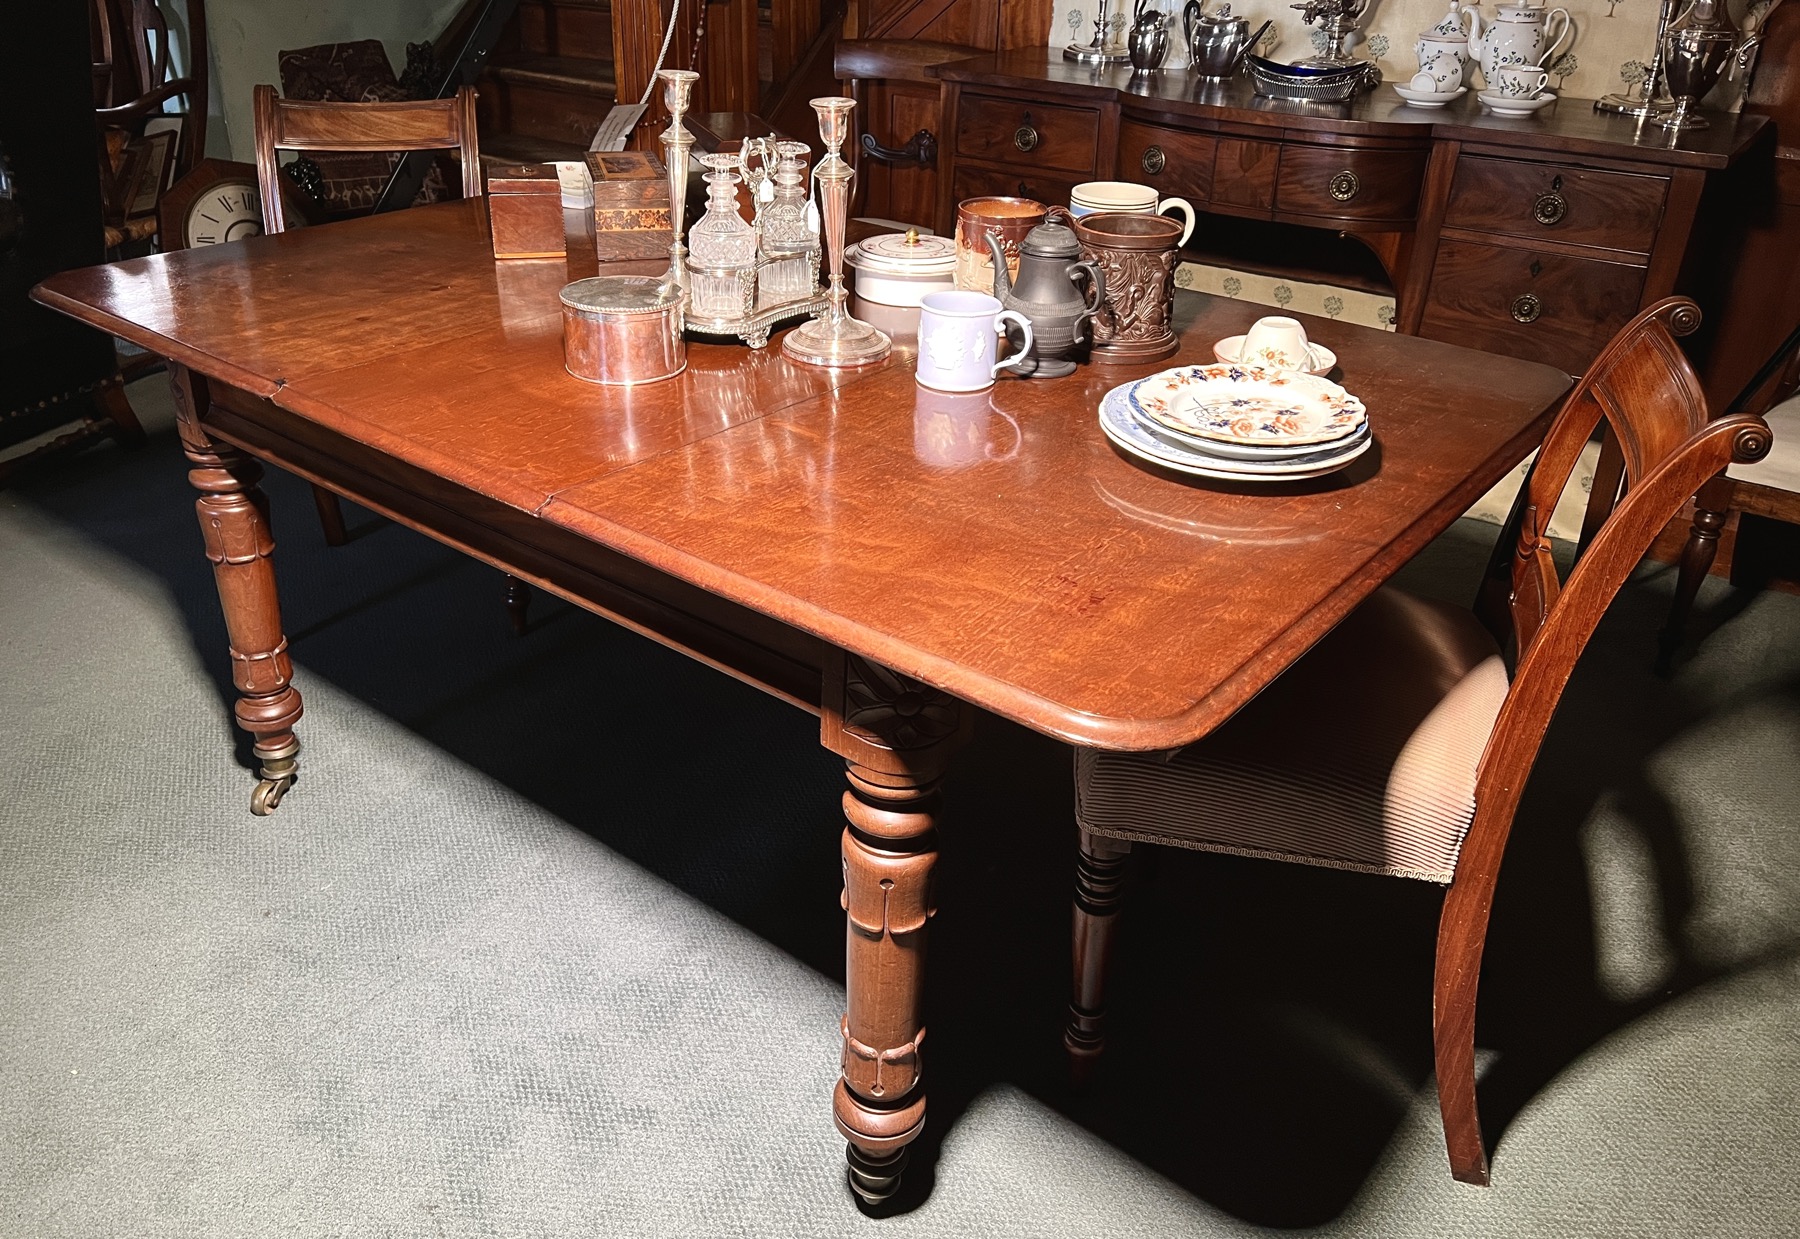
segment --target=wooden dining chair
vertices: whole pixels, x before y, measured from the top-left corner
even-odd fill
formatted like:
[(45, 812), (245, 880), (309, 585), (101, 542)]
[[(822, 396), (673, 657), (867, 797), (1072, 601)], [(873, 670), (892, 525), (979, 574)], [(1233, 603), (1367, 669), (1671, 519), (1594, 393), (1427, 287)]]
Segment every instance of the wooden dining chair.
[[(1754, 462), (1769, 451), (1770, 433), (1762, 419), (1742, 414), (1708, 422), (1701, 388), (1669, 329), (1698, 313), (1692, 302), (1672, 297), (1637, 315), (1599, 356), (1556, 416), (1496, 550), (1477, 613), (1382, 588), (1213, 735), (1174, 754), (1077, 751), (1077, 812), (1080, 840), (1073, 925), (1074, 986), (1065, 1043), (1079, 1079), (1102, 1051), (1103, 993), (1125, 855), (1133, 842), (1148, 842), (1420, 879), (1447, 886), (1438, 932), (1434, 994), (1434, 1041), (1438, 1091), (1452, 1172), (1458, 1180), (1485, 1185), (1489, 1172), (1475, 1105), (1474, 1022), (1477, 980), (1498, 868), (1520, 797), (1565, 684), (1610, 601), (1667, 523), (1702, 482), (1734, 462)], [(1581, 450), (1603, 417), (1623, 447), (1629, 488), (1565, 582), (1554, 564), (1547, 524)]]
[[(344, 103), (282, 99), (271, 85), (259, 84), (253, 95), (254, 143), (265, 234), (281, 233), (287, 225), (280, 179), (280, 150), (385, 152), (419, 150), (453, 150), (459, 154), (463, 197), (478, 197), (483, 193), (476, 123), (476, 91), (465, 85), (450, 99), (388, 102)], [(327, 544), (340, 547), (349, 539), (338, 495), (314, 483), (312, 492)], [(524, 633), (530, 599), (529, 586), (508, 575), (505, 602), (514, 633)]]

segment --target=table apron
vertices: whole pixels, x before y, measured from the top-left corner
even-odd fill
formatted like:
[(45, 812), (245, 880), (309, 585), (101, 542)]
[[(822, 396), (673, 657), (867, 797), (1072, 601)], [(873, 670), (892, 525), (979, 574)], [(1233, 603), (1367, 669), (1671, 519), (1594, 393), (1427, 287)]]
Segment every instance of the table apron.
[(208, 433), (415, 530), (812, 713), (820, 714), (824, 666), (838, 653), (830, 644), (686, 583), (535, 516), (403, 462), (277, 406), (272, 401), (213, 380), (211, 404), (201, 421)]

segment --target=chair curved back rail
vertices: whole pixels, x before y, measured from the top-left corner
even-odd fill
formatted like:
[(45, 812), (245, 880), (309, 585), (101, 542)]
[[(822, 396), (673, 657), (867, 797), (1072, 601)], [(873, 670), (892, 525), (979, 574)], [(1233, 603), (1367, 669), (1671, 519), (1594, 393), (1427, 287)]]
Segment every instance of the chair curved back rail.
[[(171, 78), (171, 33), (157, 0), (129, 0), (129, 15), (115, 9), (115, 0), (94, 0), (89, 9), (95, 49), (96, 120), (102, 128), (120, 128), (140, 136), (147, 121), (164, 113), (165, 103), (179, 97), (184, 103), (182, 130), (168, 184), (180, 179), (204, 157), (208, 100), (207, 71), (209, 60), (204, 0), (187, 0), (187, 73)], [(131, 59), (129, 72), (121, 62), (128, 51)], [(122, 98), (132, 88), (138, 92), (131, 98)]]
[[(1648, 308), (1626, 325), (1572, 391), (1549, 431), (1499, 546), (1511, 547), (1508, 613), (1518, 652), (1514, 675), (1478, 767), (1474, 815), (1463, 841), (1440, 921), (1434, 1001), (1439, 1089), (1452, 1162), (1461, 1178), (1486, 1182), (1486, 1159), (1474, 1118), (1474, 998), (1495, 882), (1518, 803), (1563, 690), (1609, 604), (1667, 524), (1704, 483), (1734, 462), (1754, 462), (1767, 454), (1773, 438), (1760, 417), (1739, 414), (1709, 422), (1699, 383), (1674, 338), (1696, 328), (1700, 313), (1692, 301), (1673, 297)], [(1546, 530), (1550, 515), (1584, 444), (1604, 416), (1623, 450), (1627, 489), (1564, 583), (1559, 577)]]
[(464, 197), (478, 197), (482, 191), (475, 108), (475, 90), (464, 85), (452, 99), (362, 103), (337, 103), (280, 99), (272, 85), (256, 86), (254, 104), (256, 162), (266, 234), (284, 231), (286, 225), (279, 179), (278, 151), (285, 150), (380, 152), (439, 149), (459, 151)]

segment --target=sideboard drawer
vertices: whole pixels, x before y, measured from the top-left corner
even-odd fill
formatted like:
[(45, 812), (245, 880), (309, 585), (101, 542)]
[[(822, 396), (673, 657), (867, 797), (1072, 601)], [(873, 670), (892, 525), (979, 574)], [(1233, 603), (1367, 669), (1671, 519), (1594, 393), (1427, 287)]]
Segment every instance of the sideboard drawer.
[(1574, 374), (1582, 372), (1619, 328), (1637, 311), (1646, 273), (1640, 266), (1538, 253), (1513, 247), (1446, 241), (1439, 245), (1419, 332), (1429, 338), (1547, 363)]
[(1211, 197), (1217, 139), (1211, 135), (1156, 127), (1130, 121), (1121, 122), (1119, 154), (1116, 174), (1118, 179), (1153, 186), (1161, 195), (1185, 197), (1200, 210)]
[(1444, 219), (1445, 226), (1590, 245), (1644, 254), (1650, 253), (1661, 221), (1669, 180), (1663, 177), (1467, 155), (1459, 159)]
[(1214, 206), (1239, 207), (1265, 213), (1272, 208), (1275, 194), (1275, 179), (1283, 148), (1280, 143), (1250, 139), (1221, 138), (1217, 140), (1210, 198)]
[(1415, 219), (1428, 150), (1367, 150), (1306, 146), (1290, 143), (1283, 148), (1277, 183), (1275, 205), (1277, 212), (1373, 222), (1410, 223)]
[(1099, 111), (993, 97), (963, 95), (958, 110), (956, 152), (960, 156), (1068, 171), (1086, 175), (1092, 173), (1095, 164), (1099, 119)]
[(1049, 206), (1067, 206), (1075, 181), (1040, 175), (1030, 169), (991, 169), (958, 165), (955, 169), (952, 184), (953, 202), (958, 203), (968, 198), (983, 196), (1016, 196), (1035, 200)]

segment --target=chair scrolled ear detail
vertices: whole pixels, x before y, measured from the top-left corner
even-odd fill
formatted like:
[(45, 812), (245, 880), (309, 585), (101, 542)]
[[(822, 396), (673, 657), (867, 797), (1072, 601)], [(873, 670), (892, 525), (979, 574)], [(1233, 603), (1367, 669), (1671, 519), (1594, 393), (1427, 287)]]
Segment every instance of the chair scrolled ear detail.
[[(1771, 433), (1762, 419), (1741, 415), (1710, 421), (1695, 376), (1674, 340), (1699, 324), (1694, 303), (1673, 297), (1647, 309), (1624, 328), (1574, 387), (1548, 432), (1490, 565), (1484, 591), (1486, 629), (1470, 613), (1379, 589), (1272, 685), (1212, 735), (1171, 757), (1086, 750), (1076, 753), (1077, 818), (1084, 842), (1084, 866), (1078, 879), (1074, 1010), (1065, 1042), (1083, 1074), (1101, 1050), (1098, 1021), (1106, 952), (1095, 950), (1092, 843), (1099, 835), (1448, 883), (1438, 933), (1433, 1002), (1436, 1080), (1452, 1175), (1465, 1183), (1487, 1184), (1489, 1168), (1476, 1105), (1474, 1026), (1479, 973), (1500, 862), (1521, 798), (1552, 716), (1578, 659), (1612, 600), (1665, 526), (1702, 484), (1734, 462), (1758, 460), (1769, 451)], [(1603, 418), (1619, 445), (1626, 489), (1563, 582), (1538, 514), (1550, 511), (1589, 436)], [(1516, 646), (1516, 667), (1508, 681), (1500, 644)], [(1115, 883), (1104, 908), (1103, 942), (1117, 906)], [(1293, 742), (1316, 731), (1334, 738), (1330, 746)], [(1295, 752), (1308, 754), (1305, 768), (1290, 768)]]

